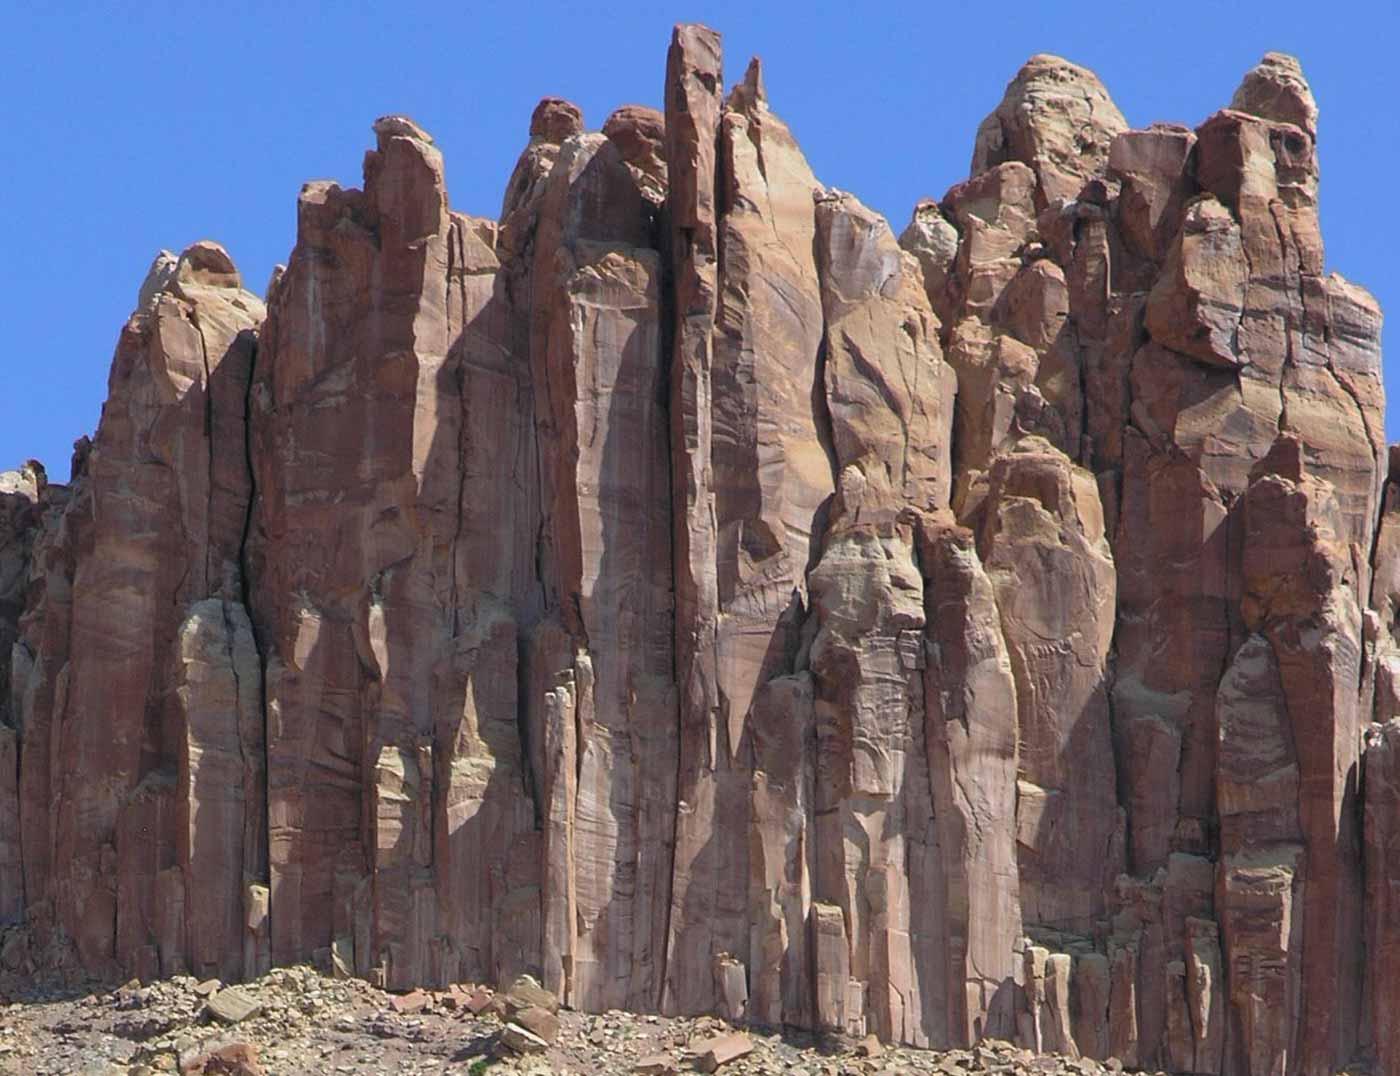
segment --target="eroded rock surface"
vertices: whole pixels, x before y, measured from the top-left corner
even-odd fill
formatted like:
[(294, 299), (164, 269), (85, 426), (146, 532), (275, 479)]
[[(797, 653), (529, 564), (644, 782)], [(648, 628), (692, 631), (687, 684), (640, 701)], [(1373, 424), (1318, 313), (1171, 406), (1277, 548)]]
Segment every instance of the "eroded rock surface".
[[(1314, 1076), (1353, 1062), (1400, 1067), (1400, 904), (1400, 476), (1384, 444), (1379, 309), (1366, 291), (1325, 270), (1317, 212), (1317, 107), (1295, 60), (1269, 53), (1223, 109), (1198, 125), (1130, 129), (1095, 75), (1052, 55), (1030, 59), (977, 133), (971, 176), (917, 207), (903, 232), (813, 174), (755, 60), (726, 92), (719, 33), (683, 24), (671, 39), (660, 111), (627, 104), (593, 133), (571, 102), (543, 99), (494, 222), (451, 210), (444, 159), (429, 133), (402, 115), (378, 119), (361, 189), (314, 181), (298, 198), (296, 246), (263, 301), (248, 293), (224, 248), (206, 241), (156, 258), (119, 340), (100, 429), (76, 447), (72, 482), (51, 485), (37, 463), (0, 475), (0, 919), (4, 970), (59, 980), (185, 975), (234, 982), (303, 961), (395, 991), (523, 981), (571, 1010), (702, 1015), (943, 1049), (999, 1038), (1071, 1059), (1212, 1076)], [(553, 1012), (535, 1005), (521, 1035), (558, 1034)]]

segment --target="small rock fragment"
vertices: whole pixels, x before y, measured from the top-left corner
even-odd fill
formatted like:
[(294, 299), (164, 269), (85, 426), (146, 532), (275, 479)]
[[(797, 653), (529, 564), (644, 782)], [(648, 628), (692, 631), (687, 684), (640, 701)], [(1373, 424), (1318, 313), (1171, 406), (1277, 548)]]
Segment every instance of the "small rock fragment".
[(477, 988), (466, 1001), (466, 1008), (474, 1015), (480, 1015), (487, 1011), (498, 1007), (498, 1003), (493, 993), (485, 988)]
[(260, 1064), (258, 1047), (245, 1041), (208, 1047), (182, 1057), (179, 1066), (180, 1073), (185, 1076), (266, 1076), (266, 1069)]
[(878, 1058), (884, 1053), (884, 1046), (875, 1034), (868, 1034), (857, 1048), (857, 1052), (860, 1056), (873, 1059)]

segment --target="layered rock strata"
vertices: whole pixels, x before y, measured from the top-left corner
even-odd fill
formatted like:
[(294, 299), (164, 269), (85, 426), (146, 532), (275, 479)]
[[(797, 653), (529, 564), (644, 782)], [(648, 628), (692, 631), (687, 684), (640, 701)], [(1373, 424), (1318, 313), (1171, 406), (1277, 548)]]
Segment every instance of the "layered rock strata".
[(257, 977), (274, 964), (310, 961), (396, 989), (534, 974), (571, 1008), (701, 1013), (941, 1047), (1012, 1037), (1029, 1048), (1209, 1076), (1313, 1076), (1355, 1060), (1400, 1067), (1395, 985), (1400, 933), (1400, 479), (1384, 450), (1378, 307), (1364, 290), (1325, 270), (1318, 224), (1317, 108), (1294, 60), (1271, 53), (1200, 127), (1129, 127), (1094, 74), (1051, 55), (1031, 58), (977, 133), (971, 177), (917, 208), (902, 236), (850, 194), (822, 186), (771, 105), (758, 60), (726, 95), (718, 33), (678, 26), (665, 68), (664, 113), (626, 105), (593, 133), (568, 101), (542, 100), (496, 221), (453, 212), (434, 140), (404, 116), (377, 120), (360, 190), (312, 182), (298, 198), (296, 246), (260, 301), (212, 242), (156, 259), (119, 341), (100, 427), (60, 487), (36, 463), (0, 476), (0, 921), (27, 927), (6, 958), (67, 975)]

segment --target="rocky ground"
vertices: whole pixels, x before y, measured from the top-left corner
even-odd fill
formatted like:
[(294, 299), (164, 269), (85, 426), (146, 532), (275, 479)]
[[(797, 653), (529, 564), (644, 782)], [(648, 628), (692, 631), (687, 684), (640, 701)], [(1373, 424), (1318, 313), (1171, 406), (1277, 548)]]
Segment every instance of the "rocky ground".
[(614, 1012), (602, 1016), (551, 1010), (552, 997), (525, 987), (499, 996), (469, 987), (391, 996), (362, 981), (325, 977), (309, 967), (278, 969), (256, 982), (233, 989), (180, 977), (146, 986), (134, 983), (109, 991), (46, 997), (20, 984), (0, 993), (0, 1073), (33, 1076), (181, 1073), (272, 1074), (536, 1074), (663, 1074), (695, 1071), (792, 1076), (901, 1076), (917, 1074), (1092, 1074), (1121, 1071), (1120, 1065), (1033, 1054), (999, 1042), (943, 1054), (881, 1046), (876, 1041), (734, 1029), (717, 1019), (671, 1019)]

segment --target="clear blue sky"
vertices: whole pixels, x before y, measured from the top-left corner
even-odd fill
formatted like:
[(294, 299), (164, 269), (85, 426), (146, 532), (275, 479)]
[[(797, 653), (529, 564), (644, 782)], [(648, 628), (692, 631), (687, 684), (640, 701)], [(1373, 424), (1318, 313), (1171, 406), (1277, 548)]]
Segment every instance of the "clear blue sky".
[[(1395, 58), (1400, 26), (1395, 2), (1210, 4), (950, 3), (843, 5), (815, 3), (470, 3), (328, 4), (36, 4), (0, 0), (0, 82), (6, 130), (0, 177), (5, 233), (0, 246), (0, 300), (5, 326), (0, 418), (0, 469), (37, 456), (63, 481), (73, 439), (96, 427), (115, 340), (154, 252), (210, 237), (226, 245), (257, 293), (293, 244), (295, 199), (303, 181), (321, 177), (357, 185), (373, 118), (388, 112), (408, 112), (432, 133), (444, 152), (453, 207), (493, 217), (538, 97), (559, 94), (580, 104), (592, 129), (623, 102), (660, 106), (669, 27), (677, 20), (703, 21), (724, 33), (727, 84), (739, 78), (750, 55), (762, 55), (771, 105), (790, 123), (820, 180), (855, 193), (902, 228), (917, 198), (941, 194), (966, 174), (976, 127), (1029, 54), (1052, 51), (1096, 70), (1133, 126), (1164, 119), (1195, 124), (1228, 101), (1242, 74), (1271, 48), (1299, 55), (1319, 101), (1323, 228), (1329, 267), (1368, 287), (1400, 318), (1396, 185), (1400, 170), (1400, 79)], [(1388, 433), (1400, 438), (1399, 352), (1386, 363), (1392, 392)]]

